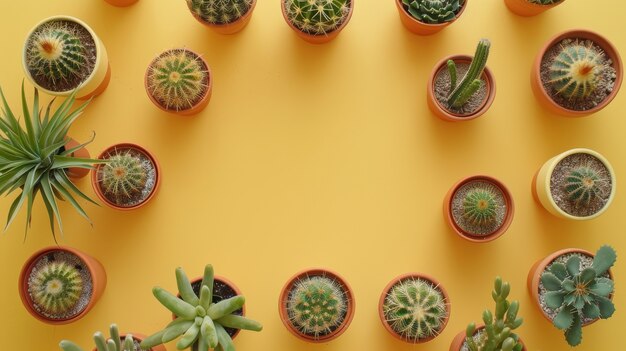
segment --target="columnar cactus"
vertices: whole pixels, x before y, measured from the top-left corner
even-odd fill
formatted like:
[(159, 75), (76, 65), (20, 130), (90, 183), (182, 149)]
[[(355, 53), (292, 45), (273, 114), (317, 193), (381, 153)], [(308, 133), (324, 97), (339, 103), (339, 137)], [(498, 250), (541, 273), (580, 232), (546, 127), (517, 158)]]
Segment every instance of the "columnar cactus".
[(29, 281), (28, 290), (35, 304), (43, 311), (48, 314), (55, 316), (62, 316), (72, 310), (78, 302), (83, 291), (84, 283), (79, 271), (75, 266), (61, 261), (52, 261), (44, 264), (41, 268), (37, 270), (35, 276)]
[(465, 0), (402, 0), (404, 7), (412, 17), (423, 23), (432, 24), (438, 24), (448, 22), (454, 20)]
[(606, 67), (603, 61), (604, 53), (590, 45), (584, 45), (577, 40), (573, 43), (569, 44), (561, 44), (561, 49), (551, 66), (549, 74), (550, 79), (548, 82), (557, 94), (565, 98), (572, 99), (582, 99), (586, 98), (595, 91), (602, 72)]
[(246, 14), (252, 6), (253, 0), (186, 0), (189, 9), (195, 17), (206, 23), (216, 25), (222, 25), (231, 23), (237, 20)]
[(572, 169), (566, 177), (565, 189), (569, 197), (570, 201), (574, 202), (576, 206), (587, 206), (597, 197), (601, 196), (601, 192), (600, 185), (608, 183), (608, 180), (602, 171), (591, 165), (585, 165)]
[(328, 334), (340, 325), (345, 320), (348, 303), (342, 287), (336, 280), (323, 276), (312, 276), (297, 281), (289, 295), (286, 303), (286, 307), (289, 318), (293, 326), (297, 328), (301, 333), (317, 338)]
[(497, 277), (494, 283), (494, 289), (491, 294), (496, 305), (495, 310), (495, 316), (488, 310), (483, 311), (483, 321), (485, 325), (484, 332), (480, 338), (475, 338), (476, 326), (474, 323), (470, 323), (466, 329), (466, 341), (470, 351), (521, 351), (524, 347), (519, 341), (518, 335), (511, 332), (522, 325), (523, 319), (516, 317), (519, 310), (519, 301), (508, 302), (507, 298), (510, 291), (510, 286), (508, 282), (503, 282), (501, 278)]
[(337, 29), (346, 21), (352, 5), (350, 0), (284, 0), (288, 20), (297, 28), (305, 33), (313, 35), (324, 35)]
[[(139, 351), (139, 348), (135, 348), (134, 340), (131, 334), (126, 335), (123, 341), (120, 337), (119, 329), (115, 323), (110, 326), (110, 338), (107, 340), (101, 332), (96, 332), (93, 337), (97, 351)], [(64, 351), (82, 351), (84, 350), (70, 340), (62, 340), (58, 346)]]
[(596, 253), (591, 266), (581, 270), (581, 258), (577, 255), (572, 255), (565, 263), (555, 262), (547, 270), (542, 273), (541, 282), (546, 290), (545, 297), (545, 303), (547, 307), (558, 312), (553, 320), (553, 325), (559, 329), (565, 331), (565, 338), (570, 346), (576, 346), (582, 342), (582, 329), (583, 319), (592, 320), (599, 318), (606, 319), (613, 315), (615, 308), (610, 298), (614, 285), (612, 280), (604, 276), (614, 264), (617, 257), (614, 248), (604, 245)]
[(116, 151), (116, 153), (107, 158), (109, 162), (100, 167), (100, 181), (103, 192), (117, 199), (129, 199), (142, 192), (147, 180), (147, 169), (142, 165), (142, 160), (129, 149), (122, 151)]
[(451, 80), (451, 92), (447, 100), (448, 105), (457, 108), (463, 106), (480, 88), (482, 84), (480, 77), (485, 67), (489, 55), (490, 45), (490, 41), (487, 39), (481, 39), (478, 44), (474, 57), (466, 74), (457, 86), (457, 73), (456, 64), (451, 60), (447, 61), (447, 65)]
[(445, 297), (431, 282), (416, 278), (411, 278), (402, 280), (392, 287), (385, 298), (383, 305), (383, 313), (386, 321), (391, 328), (399, 335), (408, 340), (415, 341), (435, 336), (439, 334), (448, 315)]
[(494, 221), (496, 217), (496, 195), (494, 191), (487, 187), (481, 187), (479, 188), (474, 188), (468, 191), (463, 200), (464, 217), (472, 223), (479, 226), (487, 224)]
[(255, 321), (233, 314), (233, 312), (241, 308), (245, 301), (244, 297), (239, 295), (213, 304), (214, 276), (212, 265), (206, 265), (199, 297), (193, 290), (188, 278), (180, 267), (176, 269), (176, 279), (181, 299), (159, 287), (153, 287), (153, 294), (162, 305), (175, 314), (177, 318), (160, 331), (148, 337), (141, 342), (141, 348), (145, 350), (157, 345), (171, 341), (182, 335), (182, 337), (176, 344), (177, 350), (183, 350), (197, 343), (198, 350), (217, 349), (234, 351), (235, 349), (231, 338), (224, 328), (225, 327), (258, 331), (262, 330), (262, 325)]

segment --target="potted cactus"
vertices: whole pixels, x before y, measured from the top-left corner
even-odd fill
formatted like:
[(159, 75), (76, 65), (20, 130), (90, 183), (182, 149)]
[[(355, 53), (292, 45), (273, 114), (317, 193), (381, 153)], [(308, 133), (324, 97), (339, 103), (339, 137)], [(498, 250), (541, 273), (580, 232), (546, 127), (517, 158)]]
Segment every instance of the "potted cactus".
[(438, 336), (445, 328), (450, 316), (450, 299), (445, 289), (434, 279), (426, 275), (415, 273), (408, 273), (395, 278), (385, 287), (379, 299), (378, 312), (384, 327), (395, 337), (403, 341), (416, 344), (428, 342)]
[(564, 2), (564, 0), (504, 0), (505, 3), (509, 10), (514, 13), (521, 16), (534, 16), (542, 13)]
[(600, 319), (606, 319), (611, 317), (615, 310), (612, 300), (614, 285), (613, 275), (609, 269), (614, 265), (617, 256), (613, 248), (605, 245), (598, 249), (595, 255), (585, 250), (577, 249), (567, 249), (558, 251), (537, 262), (529, 271), (527, 283), (530, 294), (545, 318), (552, 322), (555, 327), (563, 331), (567, 342), (571, 346), (579, 345), (582, 340), (582, 328)]
[(84, 22), (76, 18), (68, 16), (55, 16), (46, 19), (37, 24), (29, 33), (24, 45), (22, 59), (24, 69), (26, 76), (35, 86), (49, 94), (66, 96), (77, 90), (76, 99), (86, 99), (98, 95), (104, 91), (108, 85), (110, 78), (110, 69), (106, 50), (102, 42), (92, 29)]
[(209, 103), (212, 91), (213, 80), (209, 66), (200, 55), (188, 49), (179, 48), (168, 50), (162, 53), (151, 62), (147, 69), (144, 80), (146, 91), (151, 101), (158, 107), (164, 111), (186, 116), (196, 114), (203, 110)]
[(287, 330), (300, 339), (309, 342), (315, 343), (328, 342), (338, 337), (346, 331), (351, 322), (354, 315), (355, 303), (352, 291), (346, 281), (337, 274), (326, 269), (308, 269), (298, 273), (291, 278), (282, 289), (279, 298), (279, 315)]
[(459, 18), (467, 5), (467, 0), (395, 0), (401, 21), (408, 30), (416, 34), (423, 35), (430, 35), (438, 32)]
[(490, 42), (486, 39), (480, 39), (474, 57), (463, 55), (454, 55), (445, 58), (435, 65), (428, 82), (427, 90), (428, 106), (435, 115), (444, 120), (451, 121), (462, 121), (469, 120), (479, 117), (489, 109), (495, 97), (496, 88), (495, 81), (491, 72), (486, 66), (490, 48)]
[(597, 152), (589, 149), (581, 148), (568, 150), (553, 157), (544, 163), (534, 176), (532, 187), (533, 195), (536, 201), (552, 214), (560, 218), (579, 220), (587, 220), (595, 218), (605, 212), (615, 197), (616, 181), (613, 169), (607, 159)]
[(510, 286), (508, 282), (503, 282), (501, 278), (497, 277), (494, 283), (494, 289), (492, 292), (492, 297), (495, 303), (495, 315), (488, 309), (484, 311), (482, 317), (485, 324), (477, 327), (475, 323), (471, 323), (467, 326), (466, 330), (461, 332), (454, 338), (449, 350), (452, 351), (459, 351), (463, 350), (472, 351), (525, 351), (525, 346), (521, 340), (513, 331), (522, 325), (523, 319), (516, 317), (519, 310), (519, 301), (508, 302), (507, 298), (510, 291)]
[(160, 184), (161, 177), (159, 164), (154, 156), (144, 148), (138, 145), (129, 143), (123, 143), (110, 146), (100, 154), (99, 159), (107, 162), (99, 165), (98, 164), (92, 174), (92, 186), (99, 199), (112, 208), (120, 210), (129, 210), (136, 209), (146, 204), (156, 193)]
[(239, 32), (247, 25), (251, 18), (254, 9), (256, 5), (256, 0), (186, 0), (187, 6), (194, 17), (201, 23), (215, 31), (221, 34), (233, 34)]
[(19, 284), (19, 291), (22, 302), (29, 313), (37, 319), (45, 323), (54, 324), (65, 324), (73, 322), (85, 316), (94, 306), (104, 291), (107, 280), (105, 271), (101, 263), (94, 258), (75, 249), (67, 247), (47, 247), (33, 254), (25, 263), (20, 273)]
[(191, 284), (181, 268), (176, 269), (176, 277), (180, 298), (159, 287), (153, 287), (153, 294), (161, 304), (177, 317), (162, 330), (144, 339), (140, 344), (143, 350), (171, 341), (182, 335), (176, 344), (177, 350), (183, 350), (187, 348), (191, 348), (202, 351), (209, 349), (230, 350), (235, 350), (231, 336), (225, 328), (242, 329), (257, 331), (262, 331), (262, 324), (234, 313), (243, 308), (245, 298), (240, 295), (224, 298), (216, 299), (216, 287), (214, 283), (214, 271), (212, 265), (206, 265), (203, 278), (201, 283), (200, 294), (195, 293)]
[(444, 218), (456, 234), (471, 242), (486, 242), (494, 240), (503, 234), (511, 224), (514, 212), (514, 204), (511, 194), (501, 181), (488, 176), (478, 175), (462, 179), (452, 186), (444, 198), (443, 206)]
[(599, 111), (608, 105), (618, 93), (623, 77), (623, 68), (621, 59), (616, 49), (608, 40), (597, 33), (586, 30), (571, 30), (558, 34), (546, 43), (539, 52), (535, 59), (531, 74), (531, 86), (536, 97), (540, 104), (550, 112), (569, 117), (580, 117), (589, 115)]
[(325, 43), (335, 38), (348, 23), (352, 15), (354, 4), (354, 0), (281, 0), (281, 5), (283, 16), (286, 21), (299, 37), (310, 43), (317, 44)]
[[(102, 333), (98, 331), (94, 334), (93, 338), (96, 346), (92, 351), (141, 351), (140, 344), (144, 337), (142, 335), (134, 334), (120, 334), (119, 330), (116, 324), (112, 324), (110, 327), (110, 338), (106, 339)], [(62, 340), (59, 345), (60, 349), (63, 351), (82, 351), (84, 350), (70, 340)], [(165, 346), (159, 345), (148, 349), (145, 351), (166, 351)]]

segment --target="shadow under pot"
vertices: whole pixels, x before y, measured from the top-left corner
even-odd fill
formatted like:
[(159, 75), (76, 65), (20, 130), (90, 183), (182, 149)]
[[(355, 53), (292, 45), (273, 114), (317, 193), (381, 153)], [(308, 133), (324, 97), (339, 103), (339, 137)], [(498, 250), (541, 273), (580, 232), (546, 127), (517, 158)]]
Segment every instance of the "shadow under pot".
[(309, 1), (291, 0), (281, 0), (281, 8), (284, 19), (294, 32), (302, 39), (313, 44), (321, 44), (326, 43), (336, 38), (348, 23), (353, 13), (354, 0), (313, 0)]
[(571, 30), (558, 34), (546, 43), (539, 52), (535, 59), (531, 73), (531, 87), (538, 102), (547, 110), (553, 113), (569, 117), (580, 117), (589, 115), (599, 111), (608, 105), (618, 93), (623, 79), (623, 68), (621, 59), (615, 47), (606, 39), (597, 33), (586, 30)]
[(387, 331), (396, 338), (405, 342), (416, 344), (423, 343), (433, 340), (446, 328), (450, 315), (450, 300), (446, 291), (438, 281), (426, 275), (418, 273), (408, 273), (397, 277), (387, 284), (379, 299), (378, 309), (380, 320)]
[(565, 0), (503, 0), (509, 10), (517, 15), (526, 17), (533, 16), (540, 14), (562, 3)]
[(492, 241), (504, 234), (512, 222), (514, 211), (514, 203), (510, 193), (503, 183), (492, 177), (480, 175), (465, 178), (453, 185), (447, 193), (444, 199), (443, 206), (444, 218), (456, 234), (469, 241), (479, 243)]
[(549, 213), (560, 218), (576, 220), (587, 220), (595, 218), (605, 212), (615, 197), (616, 181), (613, 169), (607, 159), (597, 152), (589, 149), (578, 148), (571, 149), (553, 157), (544, 163), (534, 176), (531, 189), (535, 200), (545, 208)]
[(67, 247), (47, 247), (33, 254), (25, 263), (20, 273), (19, 282), (19, 293), (23, 304), (32, 316), (45, 323), (58, 325), (71, 323), (85, 316), (95, 305), (104, 291), (107, 281), (106, 273), (101, 263), (94, 258), (75, 249)]
[(114, 144), (102, 152), (98, 158), (109, 162), (97, 165), (92, 172), (92, 186), (99, 199), (112, 208), (120, 210), (133, 210), (145, 205), (156, 193), (160, 184), (161, 176), (159, 164), (154, 156), (141, 146), (128, 143)]
[(437, 2), (422, 0), (395, 0), (396, 6), (398, 10), (401, 22), (410, 32), (420, 35), (431, 35), (440, 31), (458, 19), (466, 8), (468, 0), (446, 0)]
[[(467, 333), (465, 330), (458, 333), (454, 338), (448, 351), (471, 351), (468, 344), (466, 340), (467, 338)], [(476, 327), (476, 331), (474, 332), (473, 337), (475, 341), (479, 341), (481, 337), (485, 332), (485, 324)], [(522, 345), (521, 351), (526, 351), (527, 349), (524, 344), (520, 337), (517, 342)]]
[(54, 16), (41, 21), (29, 32), (23, 48), (22, 59), (23, 66), (27, 79), (40, 89), (51, 95), (62, 96), (68, 96), (76, 89), (76, 99), (87, 99), (98, 95), (104, 91), (108, 85), (111, 73), (106, 50), (103, 43), (93, 30), (84, 22), (76, 18), (68, 16)]
[(290, 279), (281, 290), (279, 298), (279, 315), (284, 325), (293, 335), (302, 340), (314, 343), (328, 342), (338, 337), (346, 331), (354, 316), (355, 304), (352, 290), (345, 280), (334, 272), (324, 269), (310, 269), (299, 272)]
[(184, 116), (197, 114), (207, 106), (211, 98), (213, 81), (210, 68), (204, 59), (197, 53), (185, 48), (175, 48), (163, 52), (150, 63), (145, 74), (144, 83), (147, 94), (150, 99), (157, 107), (166, 112)]
[(249, 23), (256, 5), (256, 0), (232, 0), (228, 1), (202, 0), (186, 0), (187, 5), (194, 18), (202, 24), (220, 34), (234, 34), (240, 31)]

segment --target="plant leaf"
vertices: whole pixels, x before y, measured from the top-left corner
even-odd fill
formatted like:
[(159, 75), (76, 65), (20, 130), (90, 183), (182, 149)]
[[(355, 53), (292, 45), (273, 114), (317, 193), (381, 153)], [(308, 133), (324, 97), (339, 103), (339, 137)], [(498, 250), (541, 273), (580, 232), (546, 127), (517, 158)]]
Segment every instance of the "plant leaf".
[(564, 293), (560, 291), (549, 291), (545, 294), (544, 298), (546, 304), (549, 308), (556, 309), (562, 305), (565, 293)]
[(561, 288), (562, 282), (553, 274), (549, 272), (544, 272), (541, 276), (541, 281), (544, 287), (545, 288), (549, 291), (557, 291), (561, 290)]
[(573, 256), (572, 256), (567, 260), (566, 265), (568, 271), (571, 276), (575, 276), (579, 274), (580, 270), (580, 262), (581, 260), (579, 256), (575, 255)]
[(565, 331), (565, 336), (567, 341), (570, 346), (576, 346), (580, 344), (582, 340), (582, 323), (579, 317), (574, 319), (573, 323), (569, 329)]
[(596, 253), (594, 257), (593, 262), (591, 267), (596, 271), (597, 275), (601, 275), (608, 271), (614, 264), (617, 257), (615, 252), (613, 248), (609, 246), (605, 245), (600, 247)]
[(562, 308), (553, 320), (553, 322), (554, 326), (558, 328), (558, 329), (565, 330), (569, 328), (572, 324), (574, 317), (571, 309), (565, 306), (566, 307)]

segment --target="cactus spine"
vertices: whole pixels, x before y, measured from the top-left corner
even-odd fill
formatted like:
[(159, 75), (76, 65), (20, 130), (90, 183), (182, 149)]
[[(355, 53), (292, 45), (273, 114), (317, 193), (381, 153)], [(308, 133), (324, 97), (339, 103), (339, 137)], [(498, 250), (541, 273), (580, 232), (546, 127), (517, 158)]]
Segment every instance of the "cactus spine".
[(601, 195), (601, 190), (599, 185), (608, 183), (608, 180), (601, 171), (590, 165), (584, 165), (576, 168), (570, 171), (566, 178), (565, 189), (570, 201), (574, 202), (576, 206), (588, 206), (593, 200)]
[(116, 199), (130, 199), (143, 191), (145, 185), (147, 180), (147, 171), (143, 165), (142, 160), (129, 149), (122, 151), (116, 150), (114, 154), (108, 157), (109, 162), (105, 164), (100, 168), (101, 182), (104, 193), (112, 196)]
[(53, 261), (47, 263), (37, 271), (34, 277), (29, 283), (29, 291), (35, 304), (45, 312), (55, 316), (62, 316), (70, 311), (78, 302), (83, 291), (83, 281), (77, 268), (65, 262), (59, 262)]
[(481, 226), (489, 223), (495, 220), (496, 216), (496, 195), (492, 189), (488, 187), (482, 187), (478, 188), (474, 188), (468, 191), (463, 200), (464, 216), (465, 218), (475, 225)]
[(402, 0), (404, 7), (412, 17), (423, 23), (432, 24), (438, 24), (448, 22), (454, 20), (461, 7), (463, 4), (464, 0)]
[(189, 9), (195, 17), (206, 23), (216, 25), (222, 25), (234, 22), (246, 14), (251, 8), (253, 1), (251, 0), (186, 0)]
[(570, 99), (584, 99), (591, 95), (596, 89), (601, 73), (605, 68), (605, 64), (603, 63), (604, 53), (593, 47), (590, 41), (590, 45), (583, 45), (577, 40), (571, 44), (561, 44), (561, 50), (550, 67), (550, 79), (547, 83), (551, 85), (558, 95)]
[[(120, 337), (119, 329), (115, 323), (110, 326), (110, 339), (107, 340), (101, 332), (96, 332), (93, 337), (97, 351), (140, 351), (135, 346), (133, 337), (130, 333), (126, 335), (123, 341)], [(64, 351), (82, 351), (84, 350), (74, 343), (68, 340), (62, 340), (58, 346)]]
[(352, 5), (350, 0), (282, 0), (284, 3), (288, 20), (297, 28), (305, 33), (313, 35), (324, 35), (337, 29), (346, 21)]
[[(489, 55), (490, 45), (490, 41), (487, 39), (481, 39), (478, 44), (476, 51), (466, 75), (463, 77), (458, 85), (452, 85), (451, 92), (447, 99), (448, 105), (457, 108), (463, 106), (483, 84), (480, 77), (485, 67)], [(456, 70), (456, 64), (451, 59), (447, 63), (448, 71), (450, 72), (454, 71), (454, 76), (451, 74), (451, 82), (453, 81), (452, 77), (457, 77)], [(456, 84), (456, 79), (453, 80)]]

